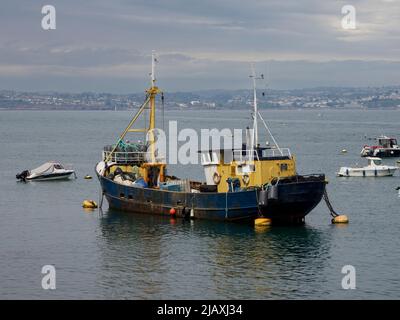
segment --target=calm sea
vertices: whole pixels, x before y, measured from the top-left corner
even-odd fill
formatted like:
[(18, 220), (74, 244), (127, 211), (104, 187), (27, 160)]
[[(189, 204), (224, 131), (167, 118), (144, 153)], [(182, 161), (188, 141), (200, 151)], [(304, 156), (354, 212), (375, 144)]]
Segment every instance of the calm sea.
[[(385, 178), (336, 178), (335, 173), (340, 166), (365, 163), (359, 154), (363, 144), (373, 144), (372, 138), (383, 133), (400, 137), (400, 111), (262, 111), (281, 147), (288, 146), (297, 157), (299, 173), (326, 173), (329, 180), (328, 191), (335, 210), (350, 217), (350, 225), (331, 225), (327, 206), (323, 202), (307, 216), (306, 225), (299, 227), (274, 227), (262, 230), (246, 225), (204, 221), (172, 222), (167, 218), (109, 211), (105, 201), (103, 215), (97, 211), (87, 212), (80, 207), (85, 198), (99, 199), (98, 179), (84, 180), (86, 173), (95, 177), (94, 166), (99, 159), (103, 145), (113, 143), (129, 120), (131, 112), (0, 111), (0, 298), (67, 299), (77, 298), (112, 299), (316, 299), (400, 298), (400, 199), (395, 188), (400, 185), (400, 176)], [(247, 111), (166, 111), (166, 120), (177, 120), (179, 128), (243, 128), (251, 122)], [(31, 169), (50, 159), (74, 165), (79, 179), (61, 182), (16, 183), (15, 174), (25, 169)], [(54, 265), (56, 269), (56, 290), (43, 290), (41, 268), (45, 265)], [(344, 276), (341, 271), (346, 264), (356, 268), (356, 290), (343, 290), (341, 283)], [(202, 178), (202, 168), (194, 166), (172, 166), (170, 173), (184, 177)], [(348, 154), (340, 154), (341, 149), (348, 149)]]

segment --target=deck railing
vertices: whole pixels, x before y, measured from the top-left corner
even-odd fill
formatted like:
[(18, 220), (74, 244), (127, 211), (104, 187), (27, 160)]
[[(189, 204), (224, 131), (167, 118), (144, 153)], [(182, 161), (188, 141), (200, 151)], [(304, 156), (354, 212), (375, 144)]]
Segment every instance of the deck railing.
[(291, 152), (289, 148), (270, 148), (272, 149), (267, 149), (263, 150), (263, 157), (275, 157), (284, 156), (291, 157)]
[(257, 152), (255, 151), (257, 150), (234, 150), (233, 153), (233, 160), (236, 161), (241, 162), (245, 162), (259, 160), (259, 157)]
[(147, 161), (150, 156), (148, 152), (115, 152), (111, 154), (111, 151), (103, 151), (103, 159), (109, 159), (109, 161), (118, 163), (119, 164), (139, 164), (144, 162)]
[[(233, 157), (234, 161), (244, 162), (260, 160), (260, 157), (257, 151), (258, 150), (234, 150), (233, 153)], [(266, 149), (262, 150), (262, 158), (284, 157), (288, 157), (290, 158), (292, 157), (291, 152), (289, 148), (273, 148), (269, 149)]]
[[(151, 152), (136, 151), (134, 152), (126, 152), (120, 151), (111, 153), (111, 151), (103, 151), (103, 159), (109, 159), (108, 161), (117, 163), (118, 164), (141, 164), (145, 162), (150, 162), (152, 161)], [(165, 158), (161, 156), (156, 156), (154, 160), (155, 160), (156, 163), (161, 163), (165, 162)]]

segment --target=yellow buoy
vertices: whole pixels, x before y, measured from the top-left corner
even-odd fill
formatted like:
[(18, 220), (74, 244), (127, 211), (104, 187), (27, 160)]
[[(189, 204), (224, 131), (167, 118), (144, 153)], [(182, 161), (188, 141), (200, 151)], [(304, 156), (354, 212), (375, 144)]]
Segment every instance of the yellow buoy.
[(92, 200), (87, 200), (87, 199), (82, 202), (82, 206), (83, 208), (87, 208), (94, 209), (98, 207), (96, 202)]
[(92, 176), (88, 175), (87, 175), (83, 178), (86, 179), (92, 179)]
[(255, 225), (254, 228), (255, 232), (258, 233), (263, 233), (267, 232), (271, 230), (271, 226), (267, 225)]
[(339, 215), (337, 216), (332, 219), (332, 223), (335, 224), (337, 224), (342, 223), (340, 224), (348, 223), (349, 221), (348, 217), (345, 215)]
[(267, 226), (271, 225), (272, 221), (271, 219), (267, 218), (256, 218), (254, 222), (255, 226)]

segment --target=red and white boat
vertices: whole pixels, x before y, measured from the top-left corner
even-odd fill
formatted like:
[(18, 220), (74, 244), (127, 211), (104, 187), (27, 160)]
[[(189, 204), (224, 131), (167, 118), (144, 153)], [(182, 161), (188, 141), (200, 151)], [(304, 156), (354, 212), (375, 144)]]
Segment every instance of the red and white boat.
[(396, 139), (391, 137), (385, 136), (381, 136), (376, 139), (378, 144), (379, 145), (371, 146), (365, 145), (362, 150), (361, 152), (361, 156), (364, 157), (400, 157), (400, 147), (398, 144)]

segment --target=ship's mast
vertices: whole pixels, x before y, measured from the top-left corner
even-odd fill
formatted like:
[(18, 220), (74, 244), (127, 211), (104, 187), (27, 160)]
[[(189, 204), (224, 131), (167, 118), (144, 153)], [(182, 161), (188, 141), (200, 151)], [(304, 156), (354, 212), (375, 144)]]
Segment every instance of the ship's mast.
[[(155, 51), (152, 51), (152, 63), (150, 76), (151, 78), (151, 84), (150, 88), (145, 91), (147, 95), (144, 102), (131, 120), (128, 125), (120, 136), (117, 142), (111, 152), (106, 156), (104, 160), (106, 163), (112, 159), (112, 155), (115, 153), (118, 146), (124, 138), (128, 132), (143, 132), (148, 134), (148, 141), (150, 144), (150, 163), (156, 163), (155, 148), (155, 137), (154, 133), (155, 125), (155, 116), (156, 112), (155, 99), (157, 95), (162, 92), (159, 89), (155, 84), (156, 80), (155, 75), (155, 65), (157, 61), (155, 55)], [(148, 128), (139, 128), (141, 129), (132, 128), (134, 124), (139, 117), (148, 107), (150, 110), (150, 117), (149, 121)]]
[(253, 82), (253, 108), (254, 108), (252, 116), (253, 118), (253, 127), (251, 140), (250, 151), (250, 159), (253, 160), (255, 155), (255, 149), (257, 148), (258, 144), (258, 114), (257, 95), (256, 84), (256, 80), (261, 78), (257, 78), (256, 75), (254, 64), (252, 62), (251, 67), (251, 72), (250, 78), (252, 78)]
[(256, 77), (255, 66), (254, 68), (254, 63), (251, 64), (252, 75), (249, 77), (253, 79), (253, 97), (254, 95), (253, 102), (254, 109), (253, 116), (253, 136), (251, 144), (251, 148), (252, 156), (254, 156), (254, 150), (259, 146), (258, 139), (258, 116), (262, 122), (262, 123), (272, 139), (275, 146), (282, 155), (283, 155), (282, 151), (279, 146), (267, 125), (263, 118), (258, 110), (257, 100), (256, 81), (257, 80), (264, 80), (264, 76), (262, 73), (260, 77)]
[(253, 148), (258, 146), (258, 111), (257, 98), (256, 83), (256, 79), (257, 81), (254, 65), (252, 62), (251, 67), (252, 73), (251, 77), (253, 81), (253, 105), (254, 109), (253, 114), (253, 133), (252, 146), (252, 150), (253, 150), (255, 149)]
[(161, 92), (155, 84), (156, 80), (155, 75), (155, 65), (157, 61), (155, 56), (155, 52), (153, 49), (152, 53), (152, 57), (151, 74), (150, 73), (151, 79), (151, 86), (150, 88), (146, 90), (150, 98), (149, 104), (150, 108), (150, 115), (148, 132), (149, 134), (150, 149), (151, 163), (155, 163), (156, 162), (155, 155), (155, 138), (154, 134), (155, 124), (155, 116), (156, 110), (155, 101), (156, 95)]
[(156, 60), (155, 56), (155, 52), (153, 49), (152, 54), (152, 59), (151, 72), (150, 76), (151, 74), (151, 87), (154, 87), (155, 83), (155, 66)]

